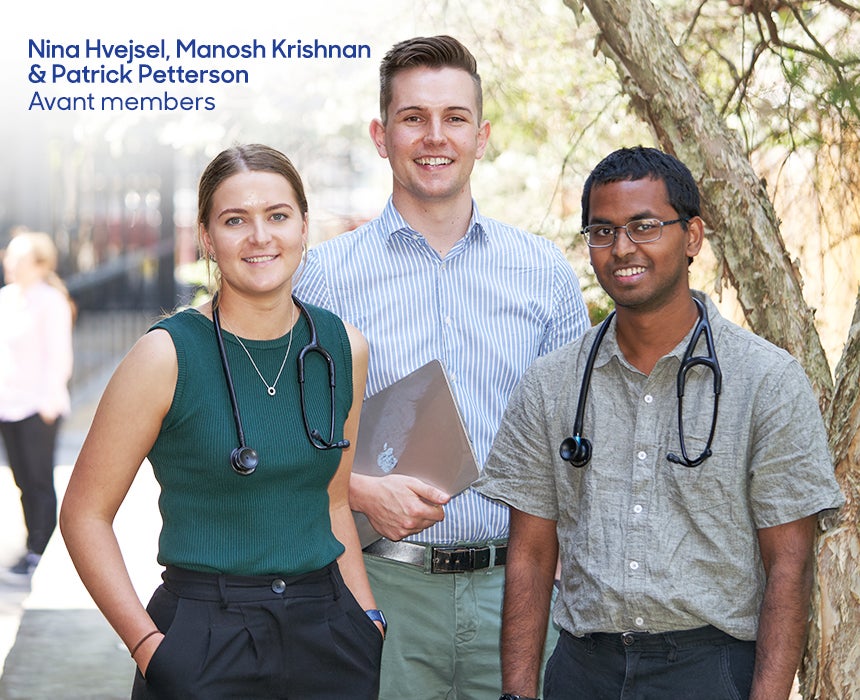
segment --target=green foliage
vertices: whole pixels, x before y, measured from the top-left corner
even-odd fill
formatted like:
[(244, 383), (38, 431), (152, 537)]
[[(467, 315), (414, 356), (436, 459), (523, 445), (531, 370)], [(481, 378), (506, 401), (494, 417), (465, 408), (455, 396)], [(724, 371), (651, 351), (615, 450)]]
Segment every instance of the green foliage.
[(860, 57), (857, 52), (860, 29), (850, 13), (825, 2), (784, 2), (778, 12), (746, 12), (725, 0), (703, 0), (696, 5), (674, 0), (659, 2), (661, 14), (702, 86), (741, 136), (749, 153), (774, 147), (817, 149), (823, 124), (838, 125), (839, 130), (856, 129), (860, 126), (857, 92), (860, 81)]
[(207, 265), (206, 261), (201, 259), (194, 262), (177, 266), (175, 273), (176, 281), (189, 290), (189, 306), (195, 306), (206, 301), (211, 297), (215, 290), (212, 271)]
[(614, 308), (614, 306), (609, 298), (605, 296), (596, 300), (587, 302), (587, 306), (590, 319), (592, 325), (596, 325), (602, 322)]

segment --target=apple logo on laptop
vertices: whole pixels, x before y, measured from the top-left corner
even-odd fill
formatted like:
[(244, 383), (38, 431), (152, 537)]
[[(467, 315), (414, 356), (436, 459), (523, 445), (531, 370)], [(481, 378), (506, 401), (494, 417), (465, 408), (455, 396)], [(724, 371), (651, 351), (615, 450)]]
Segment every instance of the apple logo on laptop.
[(391, 472), (397, 465), (398, 461), (395, 455), (392, 447), (389, 447), (387, 441), (384, 445), (382, 450), (377, 458), (377, 464), (380, 469), (387, 474)]

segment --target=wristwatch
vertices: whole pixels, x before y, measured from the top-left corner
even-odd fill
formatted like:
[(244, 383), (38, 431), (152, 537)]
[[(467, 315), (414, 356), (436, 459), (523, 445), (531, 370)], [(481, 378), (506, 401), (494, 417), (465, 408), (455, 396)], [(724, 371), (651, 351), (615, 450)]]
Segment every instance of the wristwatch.
[(370, 619), (375, 622), (380, 622), (382, 626), (383, 633), (387, 633), (387, 621), (382, 611), (378, 609), (370, 609), (365, 611), (365, 612)]
[(540, 700), (539, 698), (535, 698), (528, 696), (519, 695), (517, 694), (505, 693), (500, 696), (499, 700)]

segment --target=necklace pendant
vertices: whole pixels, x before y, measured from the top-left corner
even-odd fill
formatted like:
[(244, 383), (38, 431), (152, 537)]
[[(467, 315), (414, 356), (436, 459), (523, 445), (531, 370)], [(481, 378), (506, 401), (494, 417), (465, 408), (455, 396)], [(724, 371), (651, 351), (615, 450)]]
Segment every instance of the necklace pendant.
[[(289, 333), (289, 340), (285, 354), (280, 366), (278, 373), (272, 385), (269, 385), (257, 365), (248, 349), (242, 341), (240, 337), (234, 333), (235, 340), (237, 341), (244, 351), (260, 379), (266, 387), (267, 394), (273, 398), (276, 394), (276, 386), (283, 371), (292, 346), (293, 338), (293, 333), (295, 326), (294, 318), (295, 306), (293, 308), (293, 315), (291, 315), (291, 325)], [(213, 313), (213, 322), (215, 322), (220, 334), (220, 325), (218, 325)]]

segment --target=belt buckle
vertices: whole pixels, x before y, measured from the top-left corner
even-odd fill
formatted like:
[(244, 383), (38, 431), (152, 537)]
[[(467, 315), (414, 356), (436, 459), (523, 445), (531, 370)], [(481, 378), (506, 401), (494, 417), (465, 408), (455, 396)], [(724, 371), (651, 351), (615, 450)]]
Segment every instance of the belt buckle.
[(466, 573), (490, 567), (490, 547), (466, 547), (454, 548), (432, 547), (430, 573)]

